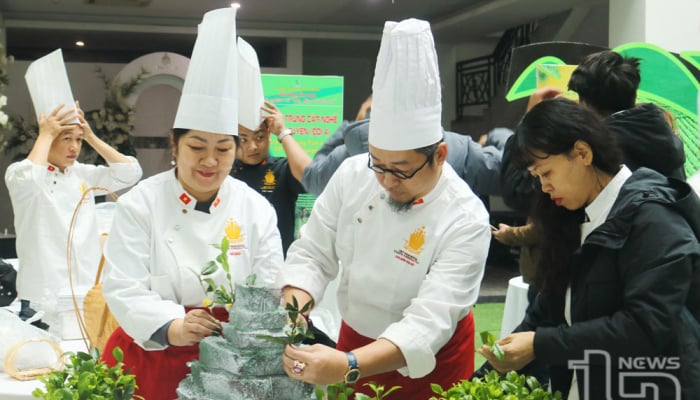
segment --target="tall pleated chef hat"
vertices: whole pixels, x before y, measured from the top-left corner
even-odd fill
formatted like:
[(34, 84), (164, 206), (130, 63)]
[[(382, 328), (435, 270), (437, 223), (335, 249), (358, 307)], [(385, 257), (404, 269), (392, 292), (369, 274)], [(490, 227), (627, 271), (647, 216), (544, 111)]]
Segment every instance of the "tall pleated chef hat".
[(436, 143), (442, 138), (441, 111), (441, 85), (436, 51), (429, 22), (412, 18), (397, 22), (386, 22), (384, 28), (373, 81), (373, 90), (372, 111), (369, 128), (369, 144), (380, 149), (395, 151), (416, 149)]
[(198, 27), (198, 33), (185, 81), (174, 124), (175, 128), (189, 129), (221, 134), (238, 135), (238, 54), (236, 42), (236, 8), (228, 7), (207, 12)]
[[(36, 60), (30, 64), (25, 75), (25, 78), (34, 107), (37, 120), (42, 112), (46, 118), (59, 104), (64, 104), (64, 108), (60, 112), (70, 109), (75, 109), (75, 104), (64, 62), (61, 49), (58, 49)], [(74, 124), (80, 123), (77, 117), (69, 123)]]
[(238, 52), (239, 56), (238, 73), (238, 102), (239, 124), (253, 131), (258, 129), (263, 119), (261, 111), (264, 101), (264, 96), (258, 57), (254, 48), (248, 43), (240, 37), (238, 37)]

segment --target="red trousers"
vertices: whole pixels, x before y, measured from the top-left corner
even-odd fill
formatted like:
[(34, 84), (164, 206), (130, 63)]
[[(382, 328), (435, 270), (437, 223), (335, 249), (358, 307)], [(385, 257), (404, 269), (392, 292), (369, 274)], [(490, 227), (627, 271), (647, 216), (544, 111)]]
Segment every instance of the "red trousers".
[[(177, 398), (176, 391), (178, 384), (190, 371), (187, 362), (197, 359), (199, 354), (198, 344), (180, 347), (170, 346), (163, 350), (157, 351), (146, 351), (134, 342), (132, 338), (120, 327), (111, 335), (106, 344), (101, 359), (111, 366), (115, 365), (116, 361), (112, 355), (112, 351), (116, 346), (120, 347), (124, 355), (123, 360), (124, 370), (135, 375), (138, 388), (134, 394), (143, 396), (145, 400), (172, 400)], [(221, 321), (228, 321), (228, 311), (224, 308), (214, 308), (214, 316)], [(194, 308), (186, 307), (186, 312)]]
[[(402, 375), (398, 371), (393, 371), (362, 378), (355, 384), (354, 388), (356, 392), (372, 396), (374, 394), (368, 386), (364, 386), (365, 383), (372, 381), (384, 386), (386, 391), (394, 386), (401, 386), (401, 388), (389, 396), (393, 398), (411, 400), (425, 400), (435, 395), (432, 391), (430, 384), (435, 383), (440, 384), (443, 389), (451, 388), (452, 384), (464, 379), (470, 378), (474, 370), (474, 332), (473, 315), (471, 312), (459, 322), (452, 337), (436, 354), (436, 367), (432, 372), (422, 378), (412, 379)], [(344, 322), (342, 322), (336, 349), (343, 351), (349, 351), (368, 344), (375, 340), (361, 335), (355, 331)], [(363, 366), (360, 364), (360, 372)]]

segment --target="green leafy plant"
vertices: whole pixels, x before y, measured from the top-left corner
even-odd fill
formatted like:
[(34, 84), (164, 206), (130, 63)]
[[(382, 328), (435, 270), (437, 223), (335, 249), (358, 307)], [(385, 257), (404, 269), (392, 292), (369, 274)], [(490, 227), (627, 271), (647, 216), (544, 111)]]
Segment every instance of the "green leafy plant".
[(287, 311), (289, 323), (285, 329), (285, 337), (278, 337), (267, 335), (257, 335), (257, 337), (266, 340), (287, 345), (297, 344), (308, 338), (313, 340), (314, 336), (309, 329), (307, 313), (310, 311), (314, 304), (313, 299), (308, 302), (300, 309), (298, 301), (295, 296), (292, 296), (292, 303), (286, 303), (285, 310)]
[(512, 371), (508, 372), (505, 376), (501, 376), (497, 371), (491, 371), (482, 378), (474, 378), (470, 380), (463, 380), (455, 384), (450, 388), (445, 390), (438, 384), (431, 384), (431, 389), (439, 396), (434, 396), (429, 400), (494, 400), (498, 399), (511, 400), (561, 400), (562, 396), (560, 392), (551, 393), (547, 389), (541, 385), (537, 379), (531, 376), (522, 375)]
[(99, 360), (99, 352), (95, 347), (88, 353), (81, 352), (65, 354), (69, 356), (69, 362), (64, 370), (54, 371), (38, 379), (46, 387), (35, 389), (32, 393), (33, 397), (49, 400), (129, 400), (134, 398), (143, 399), (140, 395), (135, 397), (134, 393), (137, 386), (135, 376), (123, 372), (123, 353), (119, 347), (115, 347), (112, 354), (117, 361), (116, 365), (110, 368), (103, 362)]
[(384, 385), (380, 385), (373, 381), (370, 382), (366, 383), (363, 386), (369, 386), (374, 393), (373, 397), (360, 393), (355, 393), (355, 397), (350, 397), (354, 393), (354, 389), (342, 382), (326, 386), (325, 392), (323, 388), (317, 386), (315, 390), (316, 400), (346, 400), (350, 399), (359, 400), (381, 400), (385, 399), (393, 392), (400, 389), (400, 386), (394, 386), (386, 391)]
[(480, 333), (481, 339), (483, 344), (490, 346), (490, 350), (498, 360), (504, 360), (505, 354), (501, 347), (496, 342), (496, 338), (491, 332), (487, 331), (483, 331)]
[[(229, 240), (227, 236), (223, 236), (220, 244), (212, 244), (219, 252), (214, 260), (209, 261), (197, 275), (204, 291), (207, 295), (204, 301), (203, 306), (211, 308), (218, 304), (223, 305), (229, 309), (235, 301), (235, 291), (229, 265), (227, 252), (229, 248)], [(220, 268), (225, 272), (227, 280), (227, 285), (223, 284), (217, 285), (215, 281), (210, 276), (219, 270)], [(250, 286), (249, 281), (255, 282), (255, 275), (247, 277), (246, 284)]]

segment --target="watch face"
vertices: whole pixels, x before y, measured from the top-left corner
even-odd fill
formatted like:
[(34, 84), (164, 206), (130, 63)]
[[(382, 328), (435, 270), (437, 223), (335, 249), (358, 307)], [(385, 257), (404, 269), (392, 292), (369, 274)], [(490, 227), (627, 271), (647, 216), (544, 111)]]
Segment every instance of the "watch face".
[(351, 384), (355, 384), (360, 377), (360, 373), (359, 369), (351, 369), (346, 373), (345, 378), (346, 383)]

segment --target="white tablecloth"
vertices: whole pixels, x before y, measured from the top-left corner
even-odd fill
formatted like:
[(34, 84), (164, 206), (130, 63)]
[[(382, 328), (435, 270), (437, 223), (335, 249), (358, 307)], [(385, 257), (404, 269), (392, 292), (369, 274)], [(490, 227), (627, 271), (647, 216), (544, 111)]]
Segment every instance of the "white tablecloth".
[(508, 287), (506, 295), (501, 327), (501, 338), (511, 333), (520, 323), (523, 319), (529, 302), (527, 295), (529, 285), (523, 282), (522, 275), (509, 279)]

